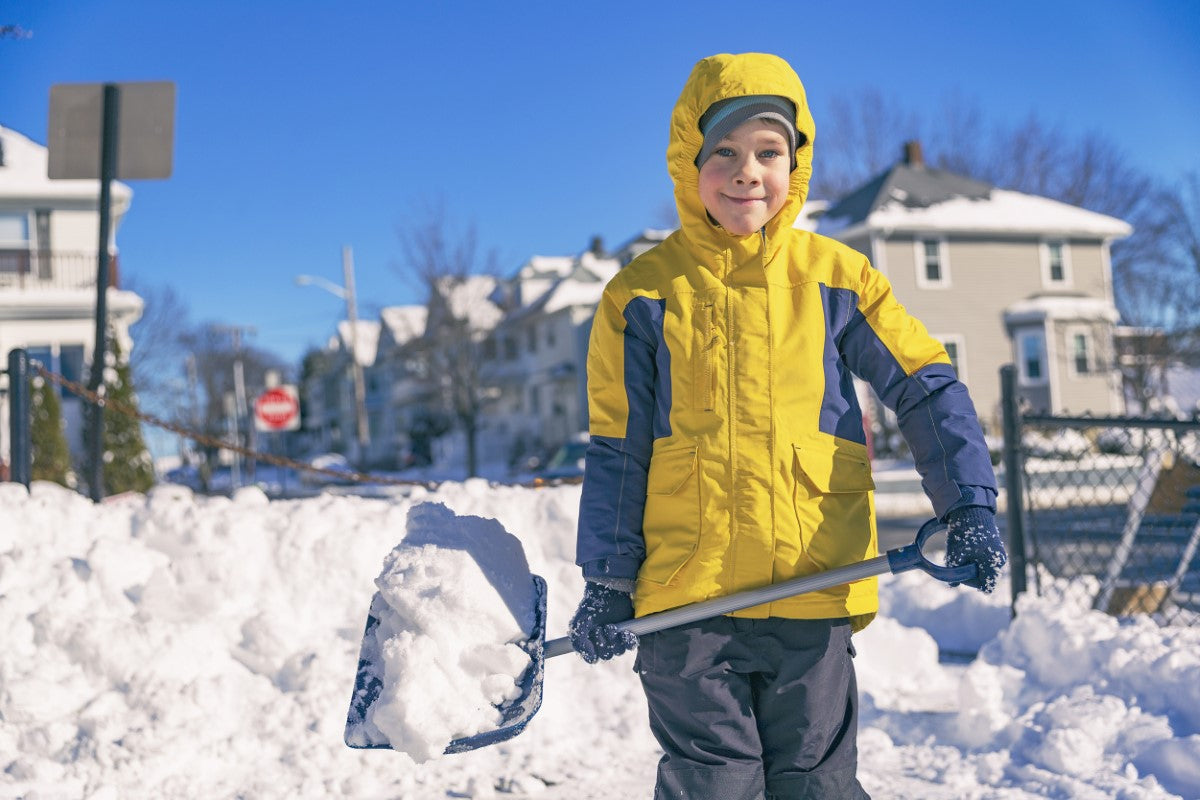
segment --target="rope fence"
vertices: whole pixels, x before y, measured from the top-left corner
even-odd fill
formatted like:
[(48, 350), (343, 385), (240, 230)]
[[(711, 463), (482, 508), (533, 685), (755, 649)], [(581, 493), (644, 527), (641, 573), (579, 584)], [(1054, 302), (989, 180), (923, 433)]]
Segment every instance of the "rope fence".
[(39, 362), (31, 361), (31, 369), (45, 379), (87, 402), (136, 419), (144, 423), (166, 430), (194, 441), (202, 446), (231, 451), (251, 459), (304, 472), (319, 474), (355, 483), (436, 488), (437, 482), (396, 478), (391, 476), (376, 475), (350, 470), (339, 470), (319, 467), (283, 456), (261, 452), (196, 431), (145, 412), (91, 390), (79, 383), (47, 369)]

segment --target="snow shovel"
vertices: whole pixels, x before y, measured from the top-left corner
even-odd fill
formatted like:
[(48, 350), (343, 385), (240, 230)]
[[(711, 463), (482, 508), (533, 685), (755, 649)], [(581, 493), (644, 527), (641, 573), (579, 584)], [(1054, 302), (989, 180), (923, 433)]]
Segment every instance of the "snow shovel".
[[(913, 544), (893, 549), (872, 559), (814, 574), (617, 623), (615, 627), (640, 635), (702, 620), (773, 601), (812, 592), (887, 573), (895, 574), (919, 568), (939, 580), (953, 584), (970, 580), (976, 576), (975, 564), (952, 567), (934, 564), (921, 551), (927, 540), (947, 526), (932, 518), (921, 527)], [(504, 718), (501, 727), (451, 741), (444, 752), (448, 754), (470, 751), (511, 739), (522, 732), (541, 706), (545, 659), (574, 651), (568, 637), (545, 641), (546, 585), (541, 576), (533, 575), (536, 597), (536, 619), (533, 634), (519, 645), (529, 654), (531, 661), (519, 680), (520, 695), (499, 708)], [(362, 727), (370, 708), (382, 691), (382, 682), (375, 666), (380, 660), (372, 633), (379, 622), (375, 612), (376, 597), (368, 618), (361, 649), (355, 685), (347, 717), (345, 740), (349, 747), (363, 749), (391, 749), (388, 741), (365, 736)]]

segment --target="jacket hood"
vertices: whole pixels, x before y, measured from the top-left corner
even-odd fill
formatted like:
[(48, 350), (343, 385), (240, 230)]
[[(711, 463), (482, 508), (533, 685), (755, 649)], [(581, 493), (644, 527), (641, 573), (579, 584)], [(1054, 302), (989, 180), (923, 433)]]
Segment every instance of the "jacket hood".
[(815, 127), (801, 81), (789, 64), (777, 56), (759, 53), (718, 54), (703, 59), (695, 65), (673, 110), (667, 154), (668, 169), (674, 184), (676, 202), (682, 230), (687, 238), (706, 249), (727, 249), (735, 240), (746, 239), (728, 233), (710, 221), (699, 196), (697, 157), (704, 141), (698, 121), (713, 103), (732, 97), (763, 94), (784, 96), (796, 106), (795, 128), (805, 141), (796, 151), (796, 168), (792, 171), (787, 200), (779, 213), (768, 222), (765, 230), (768, 246), (779, 240), (775, 235), (779, 230), (792, 227), (805, 201), (811, 174)]

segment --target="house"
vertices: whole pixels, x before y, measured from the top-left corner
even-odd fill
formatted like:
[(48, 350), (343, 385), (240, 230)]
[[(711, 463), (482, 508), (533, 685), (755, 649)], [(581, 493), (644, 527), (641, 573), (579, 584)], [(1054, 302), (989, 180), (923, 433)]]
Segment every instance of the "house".
[[(541, 456), (587, 429), (586, 358), (591, 322), (605, 286), (621, 267), (620, 257), (608, 257), (596, 241), (592, 248), (575, 257), (532, 257), (493, 295), (505, 314), (486, 345), (488, 356), (486, 377), (496, 395), (487, 412), (490, 437), (506, 451), (510, 464), (529, 456)], [(644, 244), (645, 233), (636, 246)]]
[(413, 442), (414, 433), (421, 440), (420, 429), (423, 421), (419, 410), (429, 405), (428, 391), (421, 363), (415, 356), (415, 345), (425, 333), (427, 310), (423, 305), (387, 306), (380, 311), (379, 339), (374, 362), (366, 371), (366, 399), (371, 436), (366, 459), (368, 464), (379, 468), (396, 469), (415, 463), (427, 463), (430, 456), (427, 441)]
[[(49, 369), (71, 380), (87, 383), (94, 345), (99, 223), (99, 182), (95, 180), (49, 180), (47, 148), (11, 129), (0, 127), (0, 357), (6, 365), (9, 351), (22, 347)], [(106, 300), (110, 327), (126, 358), (133, 347), (128, 328), (141, 317), (144, 301), (135, 293), (119, 289), (115, 236), (131, 202), (132, 192), (124, 183), (114, 182), (112, 189), (112, 261)], [(82, 451), (83, 401), (61, 389), (68, 444), (76, 455)], [(0, 459), (8, 461), (7, 375), (0, 385)]]
[(819, 221), (817, 232), (836, 238), (869, 257), (873, 265), (888, 277), (898, 298), (944, 345), (961, 379), (968, 385), (987, 433), (1001, 433), (999, 368), (1006, 363), (1017, 364), (1019, 393), (1032, 410), (1060, 413), (1121, 414), (1124, 409), (1113, 344), (1117, 319), (1111, 279), (1110, 244), (1132, 233), (1124, 221), (1042, 197), (997, 188), (987, 183), (926, 166), (917, 141), (906, 144), (902, 160), (828, 208)]
[[(357, 440), (357, 413), (353, 373), (355, 355), (364, 373), (374, 363), (380, 334), (380, 323), (368, 320), (359, 320), (355, 329), (346, 319), (338, 323), (336, 333), (330, 337), (323, 349), (311, 352), (306, 357), (301, 371), (302, 431), (303, 448), (311, 454), (330, 452), (342, 453), (356, 461), (360, 458)], [(370, 432), (368, 409), (368, 439)]]

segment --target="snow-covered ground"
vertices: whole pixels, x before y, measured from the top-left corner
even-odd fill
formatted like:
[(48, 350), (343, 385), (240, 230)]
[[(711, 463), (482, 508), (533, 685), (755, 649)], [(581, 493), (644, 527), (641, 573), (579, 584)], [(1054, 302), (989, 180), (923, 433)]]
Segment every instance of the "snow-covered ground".
[[(364, 620), (384, 559), (405, 534), (409, 510), (418, 503), (441, 502), (457, 514), (494, 518), (521, 541), (530, 568), (549, 583), (548, 634), (561, 636), (583, 587), (572, 559), (579, 486), (526, 489), (470, 481), (383, 499), (326, 494), (306, 500), (270, 502), (255, 488), (229, 498), (198, 497), (175, 485), (98, 504), (49, 484), (0, 486), (0, 798), (113, 800), (129, 798), (543, 798), (550, 800), (648, 797), (658, 754), (645, 722), (645, 707), (629, 656), (590, 667), (571, 654), (547, 662), (544, 705), (521, 736), (501, 745), (417, 764), (402, 752), (349, 750), (341, 741)], [(861, 779), (874, 798), (1200, 798), (1200, 628), (1159, 628), (1149, 622), (1124, 622), (1081, 608), (1028, 599), (1010, 622), (1006, 586), (990, 597), (912, 573), (881, 579), (883, 613), (857, 640), (863, 711), (859, 737)], [(980, 650), (969, 665), (938, 659), (944, 651)], [(454, 641), (457, 620), (446, 618), (443, 637)], [(432, 669), (419, 680), (436, 687), (440, 676)]]

